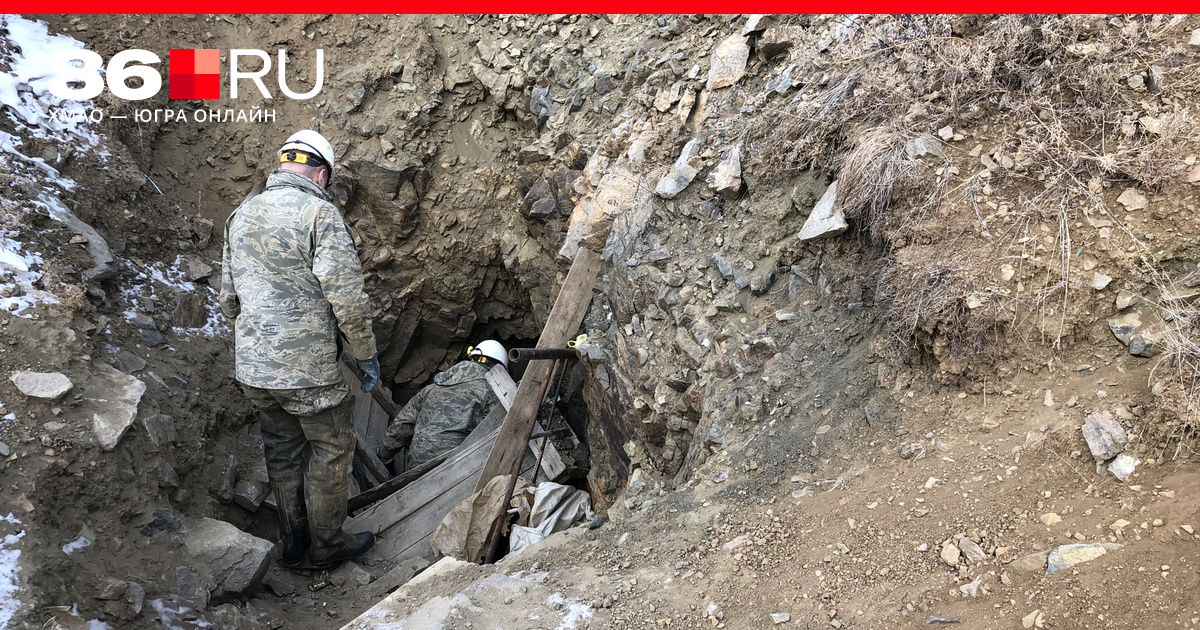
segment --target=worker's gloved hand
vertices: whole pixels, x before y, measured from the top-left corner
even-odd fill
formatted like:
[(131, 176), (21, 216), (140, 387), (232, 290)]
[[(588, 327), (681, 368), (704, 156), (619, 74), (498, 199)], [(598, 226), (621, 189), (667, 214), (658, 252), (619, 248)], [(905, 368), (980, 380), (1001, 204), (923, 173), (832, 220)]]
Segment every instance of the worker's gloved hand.
[(378, 450), (377, 455), (382, 462), (386, 463), (395, 457), (397, 451), (390, 449), (384, 445)]
[(367, 359), (358, 360), (357, 365), (363, 374), (361, 388), (362, 392), (369, 392), (376, 386), (379, 381), (381, 373), (381, 369), (377, 354)]

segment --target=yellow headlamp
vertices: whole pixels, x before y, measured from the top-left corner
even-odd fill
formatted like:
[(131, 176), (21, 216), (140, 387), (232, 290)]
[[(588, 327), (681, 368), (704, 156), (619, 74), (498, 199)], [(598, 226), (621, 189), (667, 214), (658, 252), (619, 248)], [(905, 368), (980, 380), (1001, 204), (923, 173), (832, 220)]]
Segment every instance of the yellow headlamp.
[(314, 166), (315, 167), (326, 166), (325, 162), (318, 157), (303, 152), (295, 151), (285, 151), (280, 156), (280, 162), (283, 163), (291, 162)]

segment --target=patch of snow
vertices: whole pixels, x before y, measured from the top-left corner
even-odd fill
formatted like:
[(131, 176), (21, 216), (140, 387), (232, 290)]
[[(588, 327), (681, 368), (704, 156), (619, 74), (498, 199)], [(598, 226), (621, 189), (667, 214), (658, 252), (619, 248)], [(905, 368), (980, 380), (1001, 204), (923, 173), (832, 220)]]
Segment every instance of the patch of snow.
[(81, 535), (76, 539), (63, 545), (62, 550), (65, 554), (70, 555), (74, 552), (92, 545), (92, 541)]
[[(95, 149), (100, 137), (88, 128), (85, 113), (93, 106), (90, 101), (64, 101), (49, 93), (49, 82), (53, 77), (50, 67), (50, 57), (64, 50), (83, 49), (82, 43), (66, 35), (51, 35), (45, 22), (27, 19), (16, 15), (0, 14), (0, 69), (0, 107), (10, 118), (13, 133), (0, 130), (0, 165), (13, 174), (30, 180), (42, 188), (32, 206), (42, 208), (57, 220), (62, 221), (65, 209), (57, 198), (60, 191), (73, 189), (76, 184), (41, 157), (32, 157), (24, 153), (25, 138), (34, 137), (83, 150)], [(52, 287), (38, 289), (33, 286), (42, 276), (38, 269), (43, 262), (41, 254), (16, 240), (18, 234), (10, 229), (0, 229), (0, 285), (19, 295), (0, 298), (0, 312), (25, 317), (31, 316), (30, 308), (39, 304), (58, 303)], [(18, 225), (24, 214), (33, 210), (29, 204), (18, 203), (12, 196), (0, 196), (0, 208), (8, 225)], [(51, 108), (61, 110), (68, 115), (50, 118)]]
[(111, 627), (107, 623), (97, 620), (88, 620), (88, 630), (111, 630)]
[(15, 413), (10, 413), (3, 415), (5, 416), (0, 417), (0, 421), (1, 420), (9, 421), (17, 419)]
[(49, 292), (35, 288), (34, 284), (41, 278), (41, 273), (31, 269), (35, 266), (40, 266), (43, 262), (42, 256), (34, 252), (23, 252), (24, 246), (13, 238), (15, 234), (10, 231), (0, 230), (0, 288), (8, 288), (21, 295), (0, 297), (0, 311), (20, 316), (27, 317), (26, 310), (37, 303), (58, 303), (57, 298)]
[[(158, 613), (159, 619), (163, 626), (167, 630), (189, 630), (186, 628), (175, 623), (185, 619), (184, 618), (191, 609), (186, 606), (180, 605), (176, 608), (171, 607), (160, 598), (149, 601), (154, 610)], [(194, 628), (207, 628), (212, 626), (212, 624), (202, 619), (191, 618), (183, 621)]]
[(552, 593), (547, 599), (547, 603), (554, 607), (556, 604), (567, 610), (561, 622), (554, 630), (572, 630), (593, 616), (591, 606), (573, 598), (568, 598), (559, 593)]
[[(63, 34), (50, 35), (46, 22), (26, 19), (17, 15), (0, 15), (0, 30), (7, 30), (7, 35), (0, 42), (0, 60), (9, 68), (8, 72), (0, 73), (0, 105), (10, 108), (10, 118), (16, 123), (28, 126), (34, 135), (44, 138), (49, 137), (65, 141), (73, 139), (80, 140), (90, 147), (98, 144), (98, 136), (86, 127), (86, 113), (92, 106), (91, 101), (65, 101), (50, 94), (48, 85), (53, 76), (50, 67), (50, 59), (59, 51), (84, 48), (81, 42)], [(64, 109), (68, 116), (51, 119), (48, 114), (50, 108)]]
[[(17, 575), (21, 569), (19, 562), (21, 550), (14, 548), (16, 544), (25, 534), (24, 529), (17, 533), (4, 536), (0, 541), (0, 628), (7, 628), (11, 620), (20, 607), (20, 602), (17, 598), (17, 594), (20, 590)], [(15, 525), (21, 525), (20, 521), (11, 512), (6, 516), (0, 518), (0, 520)]]
[(160, 262), (147, 265), (135, 274), (131, 280), (122, 283), (121, 297), (128, 307), (124, 310), (123, 314), (127, 321), (135, 318), (140, 298), (151, 298), (158, 302), (165, 302), (171, 293), (198, 294), (203, 297), (207, 314), (207, 321), (203, 326), (192, 328), (175, 326), (174, 331), (186, 335), (199, 335), (210, 338), (219, 335), (228, 334), (231, 329), (220, 310), (217, 291), (210, 286), (186, 281), (183, 269), (187, 263), (183, 256), (177, 256), (173, 264), (169, 267)]

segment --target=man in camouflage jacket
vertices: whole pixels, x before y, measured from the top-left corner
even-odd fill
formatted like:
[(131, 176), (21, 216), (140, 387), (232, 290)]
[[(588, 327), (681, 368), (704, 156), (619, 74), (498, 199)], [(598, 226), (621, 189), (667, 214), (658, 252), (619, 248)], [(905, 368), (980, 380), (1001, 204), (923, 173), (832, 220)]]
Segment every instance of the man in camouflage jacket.
[(458, 446), (492, 410), (500, 402), (485, 378), (487, 372), (500, 361), (479, 352), (472, 352), (469, 357), (436, 376), (433, 383), (421, 389), (396, 416), (390, 424), (379, 456), (385, 461), (390, 461), (401, 448), (409, 447), (408, 466), (418, 466)]
[(373, 387), (379, 371), (363, 278), (353, 238), (325, 188), (332, 171), (332, 151), (320, 135), (310, 131), (295, 134), (281, 150), (281, 168), (270, 173), (263, 192), (244, 201), (226, 221), (220, 301), (224, 315), (235, 323), (235, 377), (258, 410), (268, 471), (280, 517), (284, 566), (301, 567), (307, 550), (312, 566), (323, 569), (365, 553), (375, 541), (369, 533), (352, 536), (342, 532), (355, 442), (351, 398), (339, 364), (339, 330), (348, 341), (348, 348), (368, 375), (363, 390)]

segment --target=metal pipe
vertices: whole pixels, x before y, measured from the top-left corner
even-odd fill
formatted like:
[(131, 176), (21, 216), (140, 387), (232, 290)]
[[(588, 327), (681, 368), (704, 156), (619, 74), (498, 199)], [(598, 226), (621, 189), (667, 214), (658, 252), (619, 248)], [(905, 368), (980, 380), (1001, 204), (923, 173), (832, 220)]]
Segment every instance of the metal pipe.
[[(517, 455), (510, 473), (510, 478), (507, 486), (504, 500), (501, 506), (501, 514), (499, 514), (490, 534), (490, 539), (483, 563), (490, 563), (494, 562), (500, 534), (507, 519), (508, 509), (523, 462), (525, 452), (528, 448), (538, 416), (559, 361), (554, 360), (549, 373), (541, 388), (537, 404), (529, 420)], [(536, 480), (536, 469), (534, 473)]]
[(579, 358), (578, 352), (574, 349), (570, 348), (513, 348), (509, 350), (509, 360), (515, 362), (538, 360), (552, 360), (556, 359), (567, 360), (575, 360)]

